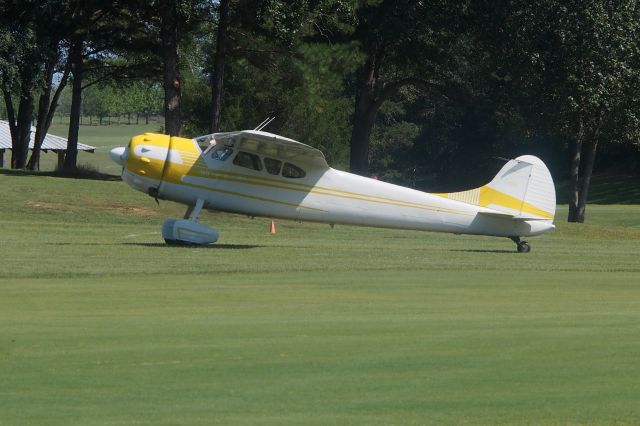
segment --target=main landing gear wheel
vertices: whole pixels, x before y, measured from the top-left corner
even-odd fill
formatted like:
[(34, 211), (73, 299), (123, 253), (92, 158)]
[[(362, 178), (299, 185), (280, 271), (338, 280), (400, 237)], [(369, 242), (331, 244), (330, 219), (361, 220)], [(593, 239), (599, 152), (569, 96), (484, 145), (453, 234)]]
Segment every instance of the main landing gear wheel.
[(516, 243), (517, 247), (517, 252), (520, 253), (526, 253), (530, 252), (531, 248), (527, 241), (520, 241), (520, 237), (510, 237), (510, 239)]
[(202, 246), (214, 243), (218, 240), (218, 234), (216, 230), (205, 225), (197, 223), (197, 219), (200, 212), (204, 205), (204, 199), (198, 199), (195, 206), (190, 206), (185, 214), (185, 218), (181, 219), (167, 218), (163, 224), (162, 231), (163, 238), (168, 245), (177, 246), (185, 246), (189, 247)]

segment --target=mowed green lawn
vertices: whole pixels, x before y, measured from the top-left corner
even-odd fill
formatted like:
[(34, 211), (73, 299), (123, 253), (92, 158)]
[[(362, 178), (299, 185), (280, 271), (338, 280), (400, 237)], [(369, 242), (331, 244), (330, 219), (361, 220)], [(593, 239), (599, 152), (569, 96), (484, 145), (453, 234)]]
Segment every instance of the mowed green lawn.
[(153, 200), (117, 181), (78, 180), (0, 172), (0, 255), (0, 425), (192, 425), (229, 424), (291, 425), (534, 424), (640, 424), (640, 205), (589, 206), (586, 225), (565, 224), (566, 209), (560, 209), (557, 232), (530, 240), (533, 252), (519, 255), (508, 239), (279, 222), (276, 236), (268, 233), (269, 221), (208, 212), (201, 218), (221, 232), (220, 243), (206, 249), (165, 247), (159, 229), (165, 217), (182, 215), (182, 206)]

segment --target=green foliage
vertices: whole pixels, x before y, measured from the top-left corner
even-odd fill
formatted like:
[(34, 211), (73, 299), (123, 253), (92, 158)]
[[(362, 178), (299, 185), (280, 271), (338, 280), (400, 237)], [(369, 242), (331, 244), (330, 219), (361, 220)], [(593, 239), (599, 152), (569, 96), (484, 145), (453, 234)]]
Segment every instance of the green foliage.
[(406, 107), (411, 105), (407, 98), (411, 97), (413, 91), (407, 87), (396, 101), (388, 101), (382, 105), (374, 132), (371, 137), (371, 163), (370, 167), (371, 173), (380, 179), (413, 187), (416, 187), (416, 176), (420, 162), (410, 154), (420, 131), (420, 127), (416, 122), (408, 121)]
[(116, 117), (129, 114), (154, 115), (160, 113), (162, 109), (163, 93), (160, 84), (148, 81), (134, 81), (127, 84), (122, 84), (117, 86), (112, 84), (95, 85), (91, 86), (84, 90), (83, 109), (84, 114), (90, 116), (98, 116), (102, 125), (102, 118), (107, 117)]
[(638, 43), (640, 36), (640, 14), (634, 1), (612, 2), (559, 2), (548, 0), (537, 2), (515, 2), (504, 8), (491, 8), (490, 23), (503, 19), (506, 25), (498, 23), (503, 31), (499, 41), (501, 60), (508, 59), (496, 71), (497, 75), (509, 76), (507, 81), (528, 100), (524, 104), (532, 115), (536, 115), (555, 130), (573, 139), (579, 131), (579, 121), (583, 122), (586, 138), (591, 140), (603, 138), (607, 141), (637, 141), (640, 129), (638, 125), (638, 101), (640, 58)]
[[(550, 0), (518, 1), (498, 5), (485, 0), (467, 5), (437, 0), (423, 2), (322, 0), (314, 1), (245, 0), (232, 3), (222, 113), (222, 130), (252, 128), (269, 115), (277, 118), (266, 130), (278, 132), (322, 149), (333, 166), (347, 168), (352, 128), (360, 119), (353, 109), (362, 87), (362, 71), (368, 59), (376, 58), (379, 113), (373, 124), (370, 155), (371, 173), (387, 180), (423, 188), (468, 187), (488, 180), (499, 165), (492, 157), (511, 157), (528, 152), (541, 156), (558, 179), (567, 177), (566, 144), (575, 134), (578, 114), (583, 118), (589, 139), (627, 144), (624, 148), (604, 146), (602, 159), (595, 162), (599, 171), (625, 162), (627, 169), (637, 170), (640, 132), (638, 18), (633, 1), (616, 2), (564, 3)], [(16, 100), (18, 64), (28, 64), (38, 72), (42, 53), (33, 47), (47, 34), (62, 35), (59, 47), (64, 58), (70, 36), (82, 30), (87, 36), (85, 115), (119, 115), (133, 112), (156, 113), (162, 100), (160, 82), (159, 1), (118, 3), (115, 7), (90, 3), (97, 8), (80, 22), (69, 18), (70, 2), (60, 0), (41, 2), (5, 2), (1, 6), (26, 12), (2, 15), (5, 24), (0, 29), (0, 68)], [(180, 68), (182, 75), (183, 134), (190, 136), (209, 132), (212, 64), (216, 43), (217, 3), (187, 0), (178, 2)], [(60, 112), (68, 115), (68, 90), (61, 100)]]
[(344, 92), (343, 76), (354, 68), (357, 61), (357, 52), (349, 44), (327, 46), (322, 44), (314, 43), (301, 45), (299, 49), (300, 55), (294, 60), (292, 72), (302, 76), (302, 80), (297, 87), (291, 87), (286, 96), (287, 110), (283, 119), (282, 131), (293, 136), (297, 139), (316, 147), (323, 151), (331, 165), (343, 168), (348, 164), (348, 145), (353, 99)]
[(480, 1), (473, 6), (486, 9), (480, 33), (496, 64), (496, 75), (503, 79), (520, 101), (521, 110), (538, 126), (564, 138), (570, 145), (570, 200), (569, 221), (584, 222), (585, 205), (598, 145), (614, 141), (636, 141), (640, 135), (640, 104), (638, 100), (640, 59), (638, 40), (640, 36), (640, 11), (635, 0), (617, 2), (599, 1), (590, 2), (542, 0), (535, 2), (518, 1), (502, 4), (498, 7)]
[[(46, 16), (42, 13), (42, 9), (35, 7), (34, 2), (2, 2), (0, 6), (0, 80), (4, 86), (15, 93), (20, 93), (23, 84), (34, 85), (45, 58), (44, 46), (45, 40), (45, 32), (50, 28), (45, 25)], [(34, 90), (36, 86), (28, 86), (26, 90)], [(29, 79), (25, 78), (28, 73)]]

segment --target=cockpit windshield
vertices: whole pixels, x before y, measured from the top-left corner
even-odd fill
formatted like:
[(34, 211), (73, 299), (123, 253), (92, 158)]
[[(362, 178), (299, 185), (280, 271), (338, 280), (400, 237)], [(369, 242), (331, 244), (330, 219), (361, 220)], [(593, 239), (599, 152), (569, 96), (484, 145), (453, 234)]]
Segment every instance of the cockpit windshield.
[(202, 151), (202, 156), (205, 157), (217, 160), (224, 161), (232, 155), (234, 151), (235, 139), (233, 138), (223, 138), (220, 140), (215, 139), (215, 133), (194, 138), (194, 140), (198, 145)]
[(208, 135), (200, 136), (194, 139), (202, 151), (206, 151), (210, 149), (213, 144), (214, 146), (216, 142), (213, 134)]
[(217, 143), (214, 139), (209, 145), (203, 152), (203, 157), (208, 157), (217, 160), (224, 161), (230, 157), (233, 152), (233, 147), (230, 145), (226, 145), (221, 143)]

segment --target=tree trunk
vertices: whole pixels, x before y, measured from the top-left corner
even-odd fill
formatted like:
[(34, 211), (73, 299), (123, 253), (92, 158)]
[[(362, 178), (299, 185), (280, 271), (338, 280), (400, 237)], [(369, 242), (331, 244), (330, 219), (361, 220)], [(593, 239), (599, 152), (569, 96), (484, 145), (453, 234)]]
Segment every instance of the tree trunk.
[(568, 222), (578, 222), (580, 183), (580, 165), (584, 134), (583, 123), (580, 119), (578, 131), (575, 139), (572, 141), (570, 153), (571, 156), (570, 163), (569, 210), (568, 215)]
[(33, 97), (29, 89), (28, 93), (23, 93), (20, 100), (17, 123), (17, 135), (18, 137), (13, 148), (12, 162), (15, 169), (22, 169), (26, 168), (31, 132), (31, 123), (33, 111)]
[(45, 68), (45, 84), (42, 92), (39, 97), (37, 119), (36, 129), (34, 141), (34, 145), (31, 156), (27, 165), (27, 168), (31, 170), (39, 170), (39, 164), (41, 147), (49, 127), (45, 125), (49, 114), (52, 87), (53, 75), (55, 71), (55, 66), (58, 60), (57, 49), (55, 55), (49, 55)]
[(218, 132), (220, 127), (221, 105), (221, 101), (223, 89), (224, 75), (224, 70), (228, 24), (229, 4), (229, 0), (220, 0), (219, 18), (217, 36), (216, 53), (214, 63), (214, 69), (212, 87), (212, 112), (210, 129), (211, 133)]
[(43, 92), (39, 98), (36, 129), (34, 141), (34, 146), (27, 167), (30, 170), (39, 170), (39, 163), (42, 143), (43, 143), (46, 133), (42, 133), (47, 131), (43, 129), (48, 111), (51, 91), (51, 80), (48, 80)]
[(597, 148), (597, 142), (593, 142), (585, 145), (585, 156), (583, 164), (582, 176), (580, 186), (580, 191), (579, 195), (575, 221), (579, 223), (584, 223), (585, 217), (586, 204), (593, 170)]
[(6, 109), (12, 143), (12, 154), (10, 166), (12, 169), (14, 166), (14, 161), (15, 157), (13, 148), (14, 148), (15, 143), (18, 139), (18, 132), (16, 122), (16, 116), (12, 98), (9, 90), (3, 82), (2, 87), (3, 94), (5, 102)]
[(163, 61), (164, 68), (163, 72), (164, 90), (165, 94), (164, 101), (165, 127), (165, 133), (174, 136), (180, 134), (181, 122), (181, 79), (178, 68), (177, 37), (177, 21), (176, 0), (163, 0), (160, 5), (161, 17), (161, 34)]
[(31, 128), (31, 122), (33, 111), (33, 96), (31, 91), (33, 87), (33, 71), (31, 66), (21, 70), (21, 87), (20, 100), (18, 108), (17, 117), (15, 111), (11, 94), (7, 86), (3, 82), (2, 89), (6, 105), (12, 142), (12, 148), (11, 167), (23, 169), (26, 165), (30, 140)]
[(350, 150), (350, 172), (365, 176), (368, 174), (369, 164), (369, 156), (370, 136), (375, 120), (377, 110), (369, 106), (356, 107), (354, 115), (354, 121), (352, 130)]
[(364, 175), (368, 174), (370, 136), (379, 104), (376, 99), (378, 82), (378, 71), (375, 54), (367, 60), (361, 75), (361, 79), (356, 97), (356, 102), (353, 120), (353, 125), (350, 146), (350, 171), (357, 174)]
[(83, 69), (83, 58), (84, 38), (80, 37), (73, 44), (71, 53), (72, 57), (72, 71), (73, 75), (72, 94), (72, 101), (71, 106), (67, 148), (63, 168), (64, 171), (69, 172), (75, 171), (77, 167), (77, 150), (79, 131), (81, 116), (81, 104)]

